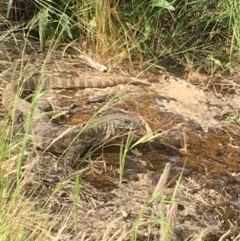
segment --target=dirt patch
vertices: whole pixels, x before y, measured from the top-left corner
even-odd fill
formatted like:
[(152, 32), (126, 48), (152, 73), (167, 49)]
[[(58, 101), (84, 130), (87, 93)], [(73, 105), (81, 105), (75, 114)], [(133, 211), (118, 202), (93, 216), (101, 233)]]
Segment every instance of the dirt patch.
[[(226, 90), (226, 79), (222, 79), (225, 91), (213, 92), (211, 88), (193, 85), (188, 81), (164, 74), (156, 77), (151, 86), (131, 85), (124, 85), (103, 89), (89, 89), (73, 91), (51, 90), (43, 97), (51, 102), (59, 113), (63, 113), (60, 124), (73, 125), (86, 122), (106, 103), (111, 103), (109, 110), (119, 110), (137, 114), (146, 122), (152, 131), (163, 132), (154, 141), (139, 145), (127, 153), (122, 183), (119, 183), (119, 152), (123, 140), (119, 140), (104, 148), (93, 153), (86, 152), (79, 161), (78, 168), (69, 172), (56, 157), (49, 153), (33, 152), (31, 158), (25, 157), (24, 161), (25, 167), (31, 163), (30, 171), (26, 177), (25, 192), (26, 197), (33, 193), (39, 199), (37, 206), (47, 205), (46, 212), (50, 212), (58, 216), (51, 228), (51, 234), (61, 240), (123, 240), (130, 240), (133, 234), (134, 226), (144, 208), (137, 234), (137, 240), (159, 240), (161, 233), (161, 226), (159, 222), (162, 214), (161, 208), (168, 209), (168, 204), (157, 208), (147, 204), (151, 198), (155, 187), (167, 163), (171, 163), (172, 167), (164, 193), (166, 202), (170, 200), (178, 179), (182, 174), (182, 178), (177, 197), (177, 215), (173, 240), (192, 240), (202, 232), (203, 240), (218, 240), (225, 235), (229, 239), (237, 236), (240, 223), (240, 207), (239, 203), (240, 191), (240, 128), (238, 124), (239, 98), (239, 87), (237, 82), (231, 81), (231, 87), (234, 83), (234, 92)], [(83, 184), (79, 201), (74, 200), (73, 192), (78, 176)], [(65, 62), (61, 60), (62, 74), (64, 78), (64, 68), (75, 68), (73, 63), (64, 67)], [(230, 117), (234, 117), (235, 123), (230, 123)], [(104, 74), (98, 74), (98, 78), (104, 78)], [(56, 187), (61, 184), (61, 188), (56, 192)], [(67, 226), (65, 224), (67, 215)], [(227, 234), (228, 229), (232, 231)], [(73, 210), (76, 212), (74, 217)]]

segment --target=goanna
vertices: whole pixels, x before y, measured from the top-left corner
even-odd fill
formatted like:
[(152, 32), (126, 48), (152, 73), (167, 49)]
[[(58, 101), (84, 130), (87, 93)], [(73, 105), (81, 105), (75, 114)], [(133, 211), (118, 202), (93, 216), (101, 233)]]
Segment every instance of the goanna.
[[(102, 144), (116, 137), (138, 130), (144, 130), (145, 128), (144, 124), (138, 116), (125, 113), (120, 111), (116, 113), (108, 114), (99, 117), (95, 117), (86, 124), (81, 125), (69, 126), (60, 125), (51, 121), (49, 116), (37, 104), (34, 108), (31, 103), (30, 103), (18, 96), (18, 86), (17, 82), (10, 82), (6, 87), (3, 93), (3, 103), (4, 107), (10, 114), (14, 125), (22, 125), (23, 129), (30, 134), (37, 148), (57, 154), (63, 154), (68, 163), (73, 163), (86, 148)], [(88, 82), (81, 82), (79, 88), (92, 87), (103, 87), (116, 85), (116, 82), (102, 82), (102, 84), (96, 83), (92, 83)], [(35, 77), (34, 79), (30, 79), (23, 84), (23, 89), (29, 89), (34, 90), (38, 83)], [(44, 83), (44, 87), (51, 86), (51, 80)], [(68, 87), (77, 87), (77, 84), (69, 82)], [(30, 115), (31, 121), (25, 121)], [(62, 87), (58, 81), (57, 88)], [(62, 86), (63, 88), (67, 87), (65, 82)]]

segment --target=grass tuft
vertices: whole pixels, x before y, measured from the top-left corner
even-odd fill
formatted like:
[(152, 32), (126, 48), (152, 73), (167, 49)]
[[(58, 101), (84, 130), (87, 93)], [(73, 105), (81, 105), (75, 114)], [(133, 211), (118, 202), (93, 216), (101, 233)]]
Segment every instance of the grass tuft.
[(240, 8), (238, 0), (226, 1), (216, 1), (210, 2), (205, 0), (169, 1), (156, 0), (146, 1), (93, 1), (66, 1), (59, 0), (54, 2), (44, 1), (15, 1), (7, 1), (5, 5), (1, 3), (0, 8), (5, 9), (6, 16), (16, 21), (25, 20), (28, 31), (32, 33), (38, 32), (41, 49), (44, 52), (49, 42), (56, 41), (65, 42), (74, 41), (78, 46), (79, 51), (86, 51), (99, 57), (111, 68), (127, 61), (131, 63), (135, 61), (139, 61), (139, 67), (148, 68), (147, 62), (161, 66), (173, 72), (181, 72), (182, 65), (186, 70), (190, 64), (203, 71), (210, 73), (205, 61), (211, 56), (221, 62), (225, 70), (229, 68), (227, 63), (235, 63), (239, 56), (239, 15)]

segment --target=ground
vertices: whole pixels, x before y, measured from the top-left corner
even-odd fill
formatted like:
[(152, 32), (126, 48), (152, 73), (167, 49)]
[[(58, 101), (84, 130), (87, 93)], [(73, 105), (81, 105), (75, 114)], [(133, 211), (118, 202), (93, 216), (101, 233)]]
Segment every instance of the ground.
[[(34, 144), (30, 141), (24, 155), (23, 175), (24, 174), (22, 193), (25, 199), (31, 197), (34, 203), (30, 212), (37, 213), (33, 226), (49, 230), (49, 240), (130, 240), (137, 234), (136, 240), (159, 240), (162, 234), (160, 222), (170, 207), (177, 181), (181, 179), (174, 202), (178, 204), (176, 214), (173, 219), (174, 227), (172, 240), (239, 240), (240, 214), (240, 158), (239, 98), (239, 82), (238, 77), (209, 76), (193, 73), (186, 78), (179, 78), (163, 71), (156, 71), (140, 75), (136, 79), (149, 82), (149, 85), (122, 85), (100, 89), (68, 90), (49, 90), (43, 97), (52, 103), (56, 110), (62, 113), (61, 124), (73, 125), (87, 121), (98, 109), (109, 101), (113, 102), (110, 109), (118, 110), (138, 114), (146, 124), (148, 133), (162, 133), (152, 141), (138, 145), (127, 153), (122, 183), (119, 183), (119, 156), (121, 140), (90, 155), (88, 153), (80, 159), (78, 168), (69, 173), (57, 160), (57, 156), (34, 149)], [(79, 75), (83, 73), (93, 79), (95, 75), (104, 77), (113, 73), (100, 73), (88, 68), (76, 59), (68, 60), (54, 53), (46, 71), (52, 75), (56, 73), (66, 79), (70, 75)], [(154, 204), (150, 202), (156, 186), (167, 163), (171, 163), (171, 170), (163, 189), (164, 202)], [(39, 67), (43, 59), (39, 54), (26, 55), (26, 73)], [(124, 69), (124, 73), (119, 71), (114, 73), (115, 78), (137, 77), (137, 70)], [(13, 170), (16, 168), (16, 158), (19, 147), (16, 147), (13, 157), (5, 161), (3, 165)], [(43, 214), (51, 214), (48, 225)], [(7, 83), (9, 73), (2, 77)], [(139, 225), (135, 235), (133, 228)], [(5, 85), (2, 81), (2, 92)], [(76, 197), (77, 188), (80, 194)], [(23, 217), (23, 220), (27, 220), (27, 215)]]

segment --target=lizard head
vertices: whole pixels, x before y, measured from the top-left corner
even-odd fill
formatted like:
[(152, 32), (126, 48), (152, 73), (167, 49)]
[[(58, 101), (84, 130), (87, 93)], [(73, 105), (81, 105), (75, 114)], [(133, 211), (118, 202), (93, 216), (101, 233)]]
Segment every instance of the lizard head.
[(103, 115), (100, 117), (96, 118), (97, 123), (101, 122), (109, 128), (111, 127), (112, 132), (117, 133), (115, 134), (124, 133), (129, 133), (131, 132), (141, 136), (142, 135), (147, 134), (145, 133), (151, 129), (148, 125), (140, 116), (122, 112), (117, 112), (115, 113), (107, 114)]

